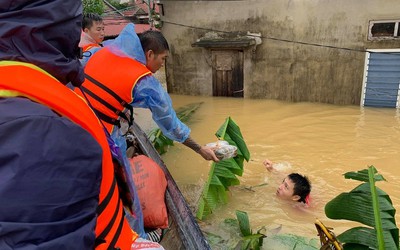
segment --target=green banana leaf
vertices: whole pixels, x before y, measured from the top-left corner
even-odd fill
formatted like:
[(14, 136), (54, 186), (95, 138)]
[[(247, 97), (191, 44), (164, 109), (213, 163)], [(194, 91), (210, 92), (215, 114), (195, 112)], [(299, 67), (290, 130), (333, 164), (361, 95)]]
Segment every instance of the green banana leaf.
[(399, 230), (396, 225), (395, 216), (396, 211), (389, 196), (375, 185), (376, 182), (385, 180), (382, 175), (378, 174), (374, 165), (368, 168), (357, 172), (349, 172), (345, 174), (345, 178), (365, 182), (348, 193), (342, 193), (326, 204), (325, 209), (325, 213), (329, 219), (344, 219), (361, 223), (369, 227), (356, 227), (344, 232), (337, 237), (344, 246), (345, 249), (355, 248), (360, 249), (366, 248), (383, 250), (386, 249), (399, 249)]
[(247, 236), (242, 238), (241, 245), (241, 250), (260, 250), (263, 243), (263, 237), (265, 237), (264, 235), (260, 234), (255, 234), (253, 235)]
[[(227, 141), (230, 145), (234, 145), (238, 147), (238, 155), (243, 157), (247, 160), (245, 161), (249, 161), (250, 157), (250, 152), (249, 152), (242, 135), (239, 126), (230, 118), (232, 117), (228, 117), (225, 122), (218, 130), (215, 135), (220, 139)], [(238, 163), (243, 163), (243, 161), (240, 162), (241, 159), (235, 157), (238, 161)]]
[[(148, 135), (150, 141), (158, 152), (161, 155), (167, 152), (167, 150), (166, 150), (168, 146), (172, 146), (174, 145), (173, 140), (172, 140), (165, 136), (159, 128), (155, 128), (149, 132)], [(188, 121), (191, 116), (200, 106), (203, 102), (198, 102), (200, 103), (195, 103), (189, 104), (180, 108), (176, 110), (177, 117), (183, 122), (184, 122)]]
[(370, 167), (371, 168), (362, 170), (355, 172), (348, 172), (344, 174), (344, 177), (347, 179), (351, 179), (360, 181), (365, 182), (369, 182), (369, 171), (372, 171), (372, 175), (374, 179), (375, 182), (380, 181), (386, 181), (386, 180), (383, 176), (379, 174), (374, 166), (370, 166)]
[(236, 211), (236, 215), (239, 223), (239, 227), (241, 232), (243, 236), (247, 236), (252, 235), (252, 231), (251, 230), (249, 221), (247, 213), (243, 211), (237, 210)]
[(374, 228), (360, 227), (356, 227), (348, 230), (343, 233), (336, 238), (341, 242), (345, 242), (344, 248), (348, 250), (348, 244), (351, 244), (352, 248), (357, 245), (362, 246), (366, 249), (398, 249), (391, 238), (391, 235), (386, 235), (386, 232), (383, 233), (384, 243), (384, 248), (377, 248), (378, 244), (376, 231)]
[(241, 250), (245, 250), (249, 249), (256, 250), (260, 249), (263, 243), (263, 238), (267, 237), (265, 235), (258, 232), (256, 234), (252, 234), (252, 229), (251, 231), (248, 215), (245, 211), (236, 210), (236, 214), (242, 236), (242, 240), (238, 243), (241, 244)]
[(226, 141), (231, 145), (238, 146), (237, 155), (236, 157), (220, 161), (217, 163), (212, 163), (209, 173), (207, 181), (203, 189), (198, 206), (196, 217), (201, 220), (206, 216), (212, 213), (219, 204), (226, 204), (228, 200), (227, 192), (228, 192), (230, 186), (241, 184), (237, 176), (241, 176), (243, 173), (243, 164), (244, 160), (249, 161), (250, 155), (246, 144), (241, 133), (239, 126), (229, 117), (228, 117), (220, 128), (217, 130), (216, 135), (218, 139), (222, 139)]

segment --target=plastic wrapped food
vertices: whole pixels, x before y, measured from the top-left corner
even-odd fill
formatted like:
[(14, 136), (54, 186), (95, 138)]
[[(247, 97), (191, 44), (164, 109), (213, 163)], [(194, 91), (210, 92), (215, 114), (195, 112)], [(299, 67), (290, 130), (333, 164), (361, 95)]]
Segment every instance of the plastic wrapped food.
[(233, 145), (228, 145), (230, 144), (226, 141), (221, 140), (216, 142), (206, 144), (206, 146), (213, 147), (214, 147), (214, 151), (216, 155), (219, 160), (223, 160), (231, 158), (236, 156), (237, 154), (237, 147)]
[(228, 142), (223, 140), (219, 140), (219, 141), (206, 144), (206, 146), (211, 147), (215, 147), (220, 148), (221, 146), (225, 146), (230, 144)]

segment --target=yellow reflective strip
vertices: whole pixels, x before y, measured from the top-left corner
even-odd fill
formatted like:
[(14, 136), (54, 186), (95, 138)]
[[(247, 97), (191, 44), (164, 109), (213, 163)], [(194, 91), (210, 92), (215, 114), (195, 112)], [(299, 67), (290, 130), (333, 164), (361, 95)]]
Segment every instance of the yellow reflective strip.
[(14, 97), (22, 95), (19, 92), (11, 90), (0, 90), (0, 97)]
[(23, 66), (28, 67), (41, 72), (53, 78), (53, 79), (57, 79), (50, 74), (44, 70), (33, 64), (29, 63), (14, 61), (0, 61), (0, 67), (7, 66)]
[(0, 98), (3, 97), (3, 98), (18, 97), (26, 97), (36, 102), (40, 103), (40, 101), (35, 98), (29, 96), (29, 95), (13, 90), (7, 90), (1, 89), (0, 92)]
[(130, 102), (128, 104), (132, 103), (134, 99), (133, 100), (133, 95), (132, 95), (134, 87), (135, 87), (137, 83), (141, 78), (145, 76), (150, 75), (153, 73), (149, 71), (144, 73), (138, 77), (137, 78), (133, 85), (132, 84), (132, 88), (130, 92), (131, 94)]

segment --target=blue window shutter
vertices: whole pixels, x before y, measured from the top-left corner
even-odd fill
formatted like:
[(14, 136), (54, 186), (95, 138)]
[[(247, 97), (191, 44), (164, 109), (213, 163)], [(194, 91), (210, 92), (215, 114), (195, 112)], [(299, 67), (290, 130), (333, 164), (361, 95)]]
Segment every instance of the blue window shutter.
[(362, 105), (376, 107), (391, 107), (395, 108), (398, 107), (398, 102), (400, 78), (400, 52), (368, 52), (366, 73), (365, 74), (365, 82), (363, 92)]

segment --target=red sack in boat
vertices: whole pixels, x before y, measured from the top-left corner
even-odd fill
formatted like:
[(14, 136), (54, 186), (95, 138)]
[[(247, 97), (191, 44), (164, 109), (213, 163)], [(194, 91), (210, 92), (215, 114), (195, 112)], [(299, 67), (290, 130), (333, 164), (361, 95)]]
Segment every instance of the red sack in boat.
[(144, 155), (140, 155), (129, 159), (136, 188), (140, 201), (142, 209), (145, 228), (168, 228), (168, 220), (167, 209), (165, 203), (165, 194), (167, 183), (163, 170), (150, 158)]

